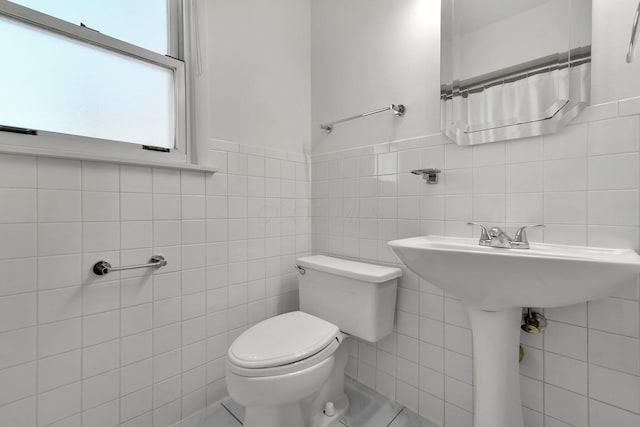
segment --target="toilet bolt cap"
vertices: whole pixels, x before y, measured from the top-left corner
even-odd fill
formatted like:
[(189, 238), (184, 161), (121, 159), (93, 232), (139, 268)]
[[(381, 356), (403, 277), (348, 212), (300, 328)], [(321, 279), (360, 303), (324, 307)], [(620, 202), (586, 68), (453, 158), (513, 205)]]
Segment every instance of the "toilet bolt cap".
[(324, 410), (324, 414), (330, 417), (333, 417), (335, 414), (335, 408), (333, 402), (329, 401), (330, 402), (326, 402)]

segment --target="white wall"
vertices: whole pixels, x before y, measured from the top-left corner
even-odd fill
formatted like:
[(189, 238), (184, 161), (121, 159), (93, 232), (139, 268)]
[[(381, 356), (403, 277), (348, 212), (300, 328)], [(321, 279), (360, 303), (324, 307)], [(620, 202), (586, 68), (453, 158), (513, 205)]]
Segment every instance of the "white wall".
[[(434, 41), (439, 38), (439, 0), (415, 0), (399, 4), (382, 0), (345, 2), (337, 1), (312, 1), (312, 113), (311, 128), (314, 152), (318, 153), (435, 133), (440, 128), (435, 117), (439, 115), (438, 90), (440, 57), (439, 44)], [(593, 15), (592, 104), (640, 96), (640, 51), (635, 62), (630, 65), (625, 62), (633, 15), (637, 6), (636, 0), (593, 0)], [(337, 127), (333, 134), (327, 135), (317, 128), (319, 123), (363, 112), (391, 102), (405, 102), (410, 109), (404, 118), (396, 121), (384, 114)], [(410, 101), (392, 101), (401, 97)], [(425, 12), (408, 12), (411, 8)], [(416, 31), (410, 31), (411, 25), (415, 25)]]
[(593, 40), (592, 79), (592, 103), (599, 103), (640, 96), (640, 47), (637, 47), (635, 61), (631, 64), (626, 64), (626, 57), (634, 14), (638, 5), (637, 0), (593, 0)]
[[(551, 1), (491, 24), (477, 28), (476, 30), (458, 35), (455, 42), (457, 55), (454, 59), (455, 79), (464, 79), (475, 77), (534, 59), (570, 50), (569, 32), (570, 26), (568, 22), (569, 1), (563, 0)], [(540, 28), (542, 23), (545, 28)]]
[[(297, 283), (293, 266), (296, 256), (308, 254), (308, 177), (304, 156), (284, 153), (268, 156), (256, 149), (241, 153), (239, 145), (229, 144), (230, 152), (210, 152), (221, 172), (209, 174), (23, 156), (0, 155), (0, 425), (4, 427), (79, 426), (166, 427), (225, 396), (225, 359), (228, 346), (248, 325), (298, 306)], [(152, 254), (164, 254), (169, 265), (155, 271), (140, 269), (99, 277), (91, 274), (91, 265), (104, 258), (115, 266), (146, 263)]]
[[(166, 427), (226, 395), (224, 362), (228, 346), (247, 326), (266, 318), (298, 307), (294, 260), (309, 253), (308, 167), (304, 153), (310, 143), (310, 79), (309, 2), (297, 0), (199, 1), (198, 6), (204, 70), (196, 79), (197, 157), (206, 158), (220, 171), (210, 174), (24, 156), (0, 155), (0, 426), (141, 426)], [(155, 252), (166, 256), (169, 265), (156, 271), (138, 270), (97, 278), (90, 271), (91, 265), (102, 258), (116, 265), (143, 263)]]
[[(289, 269), (296, 256), (307, 252), (309, 227), (306, 161), (300, 154), (313, 133), (314, 149), (318, 154), (439, 132), (439, 0), (315, 0), (312, 5), (313, 50), (310, 55), (309, 3), (297, 0), (212, 2), (201, 11), (206, 28), (206, 77), (210, 90), (208, 138), (232, 142), (212, 145), (211, 158), (221, 171), (214, 176), (21, 156), (0, 157), (0, 425), (141, 425), (165, 426), (224, 395), (224, 353), (235, 336), (251, 323), (297, 306), (295, 274)], [(470, 218), (509, 224), (541, 219), (552, 225), (543, 238), (563, 242), (638, 247), (638, 118), (623, 117), (631, 105), (615, 104), (591, 111), (590, 124), (576, 124), (559, 136), (461, 149), (436, 137), (380, 146), (316, 159), (314, 241), (316, 251), (383, 262), (390, 261), (386, 240), (426, 232), (469, 233), (462, 223)], [(639, 424), (639, 290), (632, 285), (614, 297), (587, 306), (547, 313), (554, 321), (542, 341), (526, 341), (529, 364), (525, 366), (527, 425), (582, 425), (591, 416), (591, 427)], [(398, 331), (375, 347), (363, 342), (352, 348), (349, 373), (432, 419), (446, 418), (468, 426), (470, 396), (468, 326), (458, 303), (407, 274), (399, 291)], [(594, 0), (594, 101), (640, 95), (639, 65), (625, 66), (626, 39), (636, 0)], [(167, 255), (170, 265), (150, 276), (126, 273), (97, 281), (87, 272), (100, 257), (122, 263), (142, 261), (156, 251)], [(384, 114), (337, 127), (331, 136), (316, 130), (319, 122), (365, 111), (393, 102), (406, 103), (409, 112), (400, 120)], [(413, 166), (437, 166), (440, 161), (446, 173), (437, 194), (427, 194), (420, 178), (406, 173)], [(495, 170), (524, 173), (522, 180), (507, 179)], [(599, 206), (625, 207), (600, 212)], [(609, 171), (596, 178), (590, 171)]]
[(310, 145), (310, 45), (309, 32), (310, 8), (308, 0), (275, 0), (271, 1), (249, 0), (222, 1), (214, 0), (200, 3), (202, 25), (206, 26), (207, 36), (203, 43), (208, 60), (206, 65), (209, 89), (209, 138), (264, 147), (277, 150), (301, 152)]
[[(556, 135), (460, 148), (440, 135), (407, 141), (313, 156), (313, 210), (312, 247), (314, 252), (403, 267), (404, 273), (399, 284), (395, 332), (376, 344), (361, 341), (351, 346), (347, 374), (437, 423), (451, 427), (472, 427), (473, 401), (473, 353), (470, 326), (465, 304), (405, 269), (388, 248), (387, 241), (427, 234), (469, 237), (479, 234), (465, 223), (472, 221), (504, 227), (511, 235), (520, 224), (545, 223), (547, 228), (529, 232), (530, 240), (554, 243), (640, 249), (640, 180), (640, 98), (633, 103), (613, 103), (585, 110), (579, 120)], [(640, 289), (637, 278), (611, 297), (570, 307), (544, 310), (550, 324), (543, 335), (520, 334), (526, 355), (520, 369), (525, 427), (560, 426), (599, 427), (640, 425)], [(409, 171), (432, 166), (443, 170), (439, 185), (429, 185)]]
[[(433, 22), (420, 42), (404, 36), (416, 16), (402, 13), (419, 4), (431, 12), (439, 2), (319, 1), (312, 2), (313, 226), (313, 251), (381, 263), (398, 263), (386, 244), (387, 240), (424, 234), (472, 235), (465, 222), (473, 220), (506, 226), (510, 232), (519, 224), (544, 222), (549, 228), (529, 234), (532, 240), (596, 246), (639, 248), (640, 100), (601, 105), (587, 109), (575, 123), (556, 135), (461, 148), (439, 136), (421, 137), (439, 132), (439, 52), (439, 22)], [(527, 357), (521, 366), (525, 426), (634, 426), (640, 423), (640, 291), (637, 280), (613, 296), (587, 304), (546, 311), (551, 324), (542, 336), (521, 335)], [(463, 304), (405, 270), (398, 295), (396, 332), (375, 345), (363, 341), (351, 346), (348, 374), (440, 424), (458, 427), (472, 427), (473, 391), (471, 333)], [(593, 0), (593, 104), (640, 96), (640, 57), (631, 67), (624, 63), (630, 27), (637, 1)], [(321, 121), (360, 112), (391, 101), (383, 100), (395, 94), (408, 94), (420, 104), (421, 114), (410, 122), (411, 107), (404, 119), (396, 122), (385, 115), (339, 126), (328, 137), (314, 128)], [(442, 183), (428, 187), (409, 170), (434, 166), (443, 169)], [(403, 57), (403, 70), (420, 71), (395, 79), (389, 78), (398, 57)]]
[[(314, 152), (325, 152), (438, 132), (440, 127), (439, 110), (440, 0), (406, 0), (400, 1), (378, 0), (316, 0), (311, 3), (312, 48), (311, 52), (312, 110), (311, 128)], [(328, 135), (317, 127), (320, 123), (362, 113), (386, 106), (393, 103), (403, 103), (407, 108), (406, 116), (397, 119), (389, 112), (336, 126), (333, 133)]]
[[(440, 56), (439, 47), (439, 0), (413, 0), (401, 4), (380, 0), (365, 2), (361, 0), (348, 2), (334, 1), (312, 1), (312, 80), (312, 120), (313, 152), (318, 153), (436, 133), (439, 127), (434, 117), (439, 116), (438, 90)], [(633, 18), (637, 5), (636, 0), (593, 0), (592, 48), (592, 103), (595, 104), (640, 96), (640, 51), (633, 64), (626, 64), (625, 60)], [(405, 102), (410, 109), (405, 118), (394, 120), (385, 114), (340, 126), (333, 134), (327, 135), (317, 128), (319, 123), (367, 111), (391, 102)]]

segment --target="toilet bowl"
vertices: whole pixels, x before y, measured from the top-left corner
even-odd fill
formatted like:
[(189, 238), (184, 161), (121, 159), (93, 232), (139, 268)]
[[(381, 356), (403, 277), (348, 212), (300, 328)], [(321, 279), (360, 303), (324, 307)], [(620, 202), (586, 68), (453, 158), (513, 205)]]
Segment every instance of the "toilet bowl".
[(230, 346), (227, 359), (226, 383), (230, 397), (245, 408), (244, 427), (327, 427), (336, 425), (348, 409), (348, 399), (344, 391), (344, 377), (348, 356), (344, 341), (351, 335), (370, 341), (377, 341), (392, 331), (394, 319), (397, 279), (402, 273), (398, 268), (373, 265), (323, 256), (312, 256), (298, 259), (300, 299), (300, 311), (285, 313), (262, 321), (242, 333)]
[[(234, 341), (228, 352), (226, 382), (230, 396), (238, 403), (246, 408), (244, 426), (280, 427), (329, 426), (346, 412), (348, 401), (340, 383), (336, 386), (329, 380), (343, 373), (346, 363), (345, 347), (341, 346), (344, 336), (335, 325), (303, 312), (297, 311), (269, 318), (249, 329)], [(310, 419), (310, 414), (322, 415), (322, 406), (331, 401), (337, 411), (332, 415), (324, 415), (317, 420)], [(315, 406), (319, 407), (317, 411), (308, 410)], [(326, 393), (320, 393), (324, 386)], [(315, 402), (319, 398), (327, 400)]]

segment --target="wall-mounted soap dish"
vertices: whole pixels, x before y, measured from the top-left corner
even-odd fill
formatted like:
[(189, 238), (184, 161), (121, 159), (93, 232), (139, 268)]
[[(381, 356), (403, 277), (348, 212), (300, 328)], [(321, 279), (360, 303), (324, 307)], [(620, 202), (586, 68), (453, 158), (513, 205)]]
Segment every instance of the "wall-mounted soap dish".
[(438, 177), (441, 172), (441, 170), (434, 168), (428, 168), (426, 169), (411, 170), (411, 173), (417, 175), (422, 175), (424, 180), (428, 184), (438, 184)]

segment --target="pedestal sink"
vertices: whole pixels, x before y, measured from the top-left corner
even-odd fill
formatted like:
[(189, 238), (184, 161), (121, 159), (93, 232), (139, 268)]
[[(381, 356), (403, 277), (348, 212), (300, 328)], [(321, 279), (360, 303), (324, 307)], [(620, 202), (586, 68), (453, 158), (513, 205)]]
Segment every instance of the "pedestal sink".
[(640, 256), (631, 249), (607, 249), (562, 245), (531, 243), (531, 249), (505, 249), (480, 246), (477, 239), (436, 236), (423, 236), (388, 242), (393, 251), (408, 268), (419, 276), (465, 302), (468, 307), (473, 335), (475, 392), (474, 397), (474, 427), (523, 427), (520, 398), (518, 354), (519, 336), (522, 307), (555, 307), (575, 304), (604, 297), (634, 279), (640, 272)]

